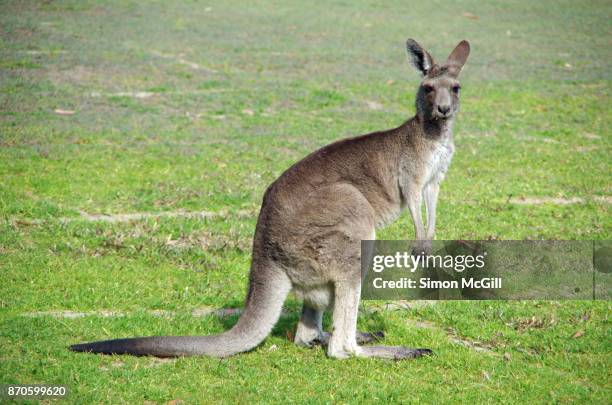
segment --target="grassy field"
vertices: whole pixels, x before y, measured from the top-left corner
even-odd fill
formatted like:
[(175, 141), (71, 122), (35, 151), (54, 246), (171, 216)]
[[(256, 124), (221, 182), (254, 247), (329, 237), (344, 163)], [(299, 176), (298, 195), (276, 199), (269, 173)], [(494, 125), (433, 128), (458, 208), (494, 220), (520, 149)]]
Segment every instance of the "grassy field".
[[(612, 398), (610, 303), (549, 301), (401, 303), (365, 302), (360, 320), (361, 329), (386, 331), (385, 343), (432, 348), (438, 356), (405, 363), (358, 359), (337, 361), (326, 358), (323, 349), (298, 349), (289, 340), (298, 317), (299, 303), (292, 299), (274, 333), (255, 351), (229, 359), (191, 358), (171, 360), (75, 354), (67, 350), (68, 344), (114, 337), (165, 334), (207, 334), (224, 330), (236, 322), (236, 316), (195, 316), (194, 309), (240, 307), (244, 299), (251, 239), (263, 190), (291, 164), (316, 148), (341, 138), (396, 126), (414, 114), (413, 99), (419, 78), (406, 61), (405, 38), (414, 37), (441, 59), (464, 37), (472, 42), (472, 54), (462, 76), (462, 110), (456, 126), (456, 155), (440, 195), (438, 239), (612, 239), (611, 112), (612, 6), (609, 1), (578, 2), (480, 1), (395, 2), (341, 1), (319, 5), (301, 2), (75, 1), (0, 1), (0, 383), (56, 383), (70, 386), (70, 403), (163, 403), (176, 400), (207, 403), (510, 402), (568, 402), (607, 403)], [(379, 239), (411, 239), (413, 228), (407, 215), (379, 234)], [(163, 214), (125, 219), (121, 214)]]

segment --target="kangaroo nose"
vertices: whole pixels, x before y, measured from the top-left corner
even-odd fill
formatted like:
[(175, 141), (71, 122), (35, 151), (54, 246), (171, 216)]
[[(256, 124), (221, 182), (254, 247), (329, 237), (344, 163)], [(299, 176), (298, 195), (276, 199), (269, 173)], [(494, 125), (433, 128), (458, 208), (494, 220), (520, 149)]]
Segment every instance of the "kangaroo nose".
[(441, 114), (446, 115), (450, 112), (450, 106), (444, 106), (438, 105), (438, 110)]

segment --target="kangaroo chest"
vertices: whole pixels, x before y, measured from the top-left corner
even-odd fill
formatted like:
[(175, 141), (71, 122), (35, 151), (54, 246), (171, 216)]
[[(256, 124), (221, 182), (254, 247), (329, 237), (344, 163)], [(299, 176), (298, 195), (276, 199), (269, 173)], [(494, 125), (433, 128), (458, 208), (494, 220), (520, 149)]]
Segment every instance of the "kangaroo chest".
[(434, 183), (439, 183), (444, 179), (445, 175), (449, 168), (454, 151), (454, 145), (451, 137), (448, 137), (440, 141), (435, 144), (426, 162), (426, 172), (427, 172), (425, 184)]

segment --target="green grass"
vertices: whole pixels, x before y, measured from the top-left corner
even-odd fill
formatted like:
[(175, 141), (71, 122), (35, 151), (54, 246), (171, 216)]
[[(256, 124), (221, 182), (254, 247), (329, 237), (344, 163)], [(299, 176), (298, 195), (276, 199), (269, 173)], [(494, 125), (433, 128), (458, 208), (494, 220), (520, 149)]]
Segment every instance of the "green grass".
[[(229, 359), (189, 358), (166, 362), (145, 358), (89, 356), (68, 352), (67, 344), (111, 337), (162, 334), (205, 334), (228, 329), (237, 318), (193, 317), (190, 311), (202, 307), (240, 307), (243, 302), (256, 215), (265, 188), (291, 164), (318, 147), (344, 137), (397, 126), (413, 114), (413, 97), (419, 78), (406, 61), (404, 40), (412, 36), (442, 59), (461, 38), (470, 39), (473, 51), (462, 78), (462, 111), (456, 125), (456, 155), (440, 195), (437, 239), (611, 239), (610, 195), (612, 182), (610, 117), (612, 112), (609, 37), (612, 8), (609, 2), (435, 2), (339, 2), (307, 5), (299, 2), (105, 2), (75, 1), (1, 1), (0, 6), (0, 327), (0, 383), (58, 383), (70, 385), (70, 402), (163, 402), (180, 399), (189, 403), (306, 402), (314, 403), (403, 402), (608, 402), (610, 397), (610, 304), (606, 302), (446, 302), (394, 311), (382, 310), (383, 302), (365, 302), (360, 328), (386, 331), (385, 343), (433, 348), (437, 357), (401, 363), (359, 359), (329, 360), (321, 349), (297, 349), (287, 339), (296, 324), (299, 305), (293, 298), (272, 336), (256, 351)], [(210, 219), (158, 218), (116, 224), (81, 220), (80, 214), (178, 211), (211, 211), (222, 214)], [(77, 318), (27, 317), (23, 313), (54, 310), (126, 312), (126, 316)], [(406, 215), (378, 235), (380, 239), (411, 239), (413, 226)], [(522, 198), (583, 198), (580, 204), (517, 205), (511, 201)], [(156, 317), (149, 311), (174, 310), (175, 316)], [(458, 339), (488, 350), (482, 351), (456, 343)], [(73, 115), (57, 115), (56, 109), (75, 111)], [(433, 327), (415, 327), (416, 320)]]

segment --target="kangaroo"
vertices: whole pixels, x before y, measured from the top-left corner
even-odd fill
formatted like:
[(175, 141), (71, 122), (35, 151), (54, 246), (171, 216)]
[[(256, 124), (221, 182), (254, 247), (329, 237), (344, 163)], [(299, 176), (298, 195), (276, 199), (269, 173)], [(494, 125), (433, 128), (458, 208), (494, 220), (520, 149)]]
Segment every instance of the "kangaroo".
[[(406, 206), (412, 218), (419, 249), (427, 249), (435, 233), (436, 207), (440, 183), (448, 170), (454, 150), (452, 135), (453, 121), (459, 109), (460, 86), (458, 76), (469, 55), (470, 45), (465, 39), (457, 45), (443, 65), (436, 64), (430, 54), (411, 38), (406, 44), (412, 63), (424, 76), (416, 95), (416, 115), (398, 127), (393, 129), (338, 141), (313, 152), (284, 172), (265, 192), (254, 236), (248, 292), (244, 311), (235, 325), (224, 333), (207, 336), (167, 336), (120, 339), (73, 345), (72, 351), (114, 354), (149, 355), (161, 357), (203, 355), (223, 358), (255, 348), (267, 337), (278, 320), (285, 300), (291, 289), (303, 300), (303, 308), (295, 336), (295, 344), (308, 347), (318, 344), (326, 344), (328, 357), (342, 359), (356, 356), (401, 360), (432, 354), (432, 350), (395, 346), (361, 346), (376, 339), (381, 335), (358, 333), (356, 328), (362, 281), (360, 258), (361, 240), (375, 240), (375, 231), (398, 218)], [(322, 311), (333, 308), (332, 333), (322, 331)], [(421, 217), (422, 199), (426, 202), (426, 230)]]

